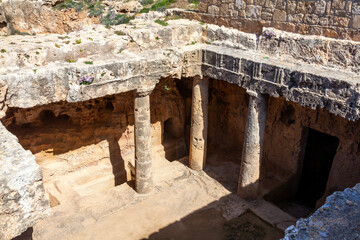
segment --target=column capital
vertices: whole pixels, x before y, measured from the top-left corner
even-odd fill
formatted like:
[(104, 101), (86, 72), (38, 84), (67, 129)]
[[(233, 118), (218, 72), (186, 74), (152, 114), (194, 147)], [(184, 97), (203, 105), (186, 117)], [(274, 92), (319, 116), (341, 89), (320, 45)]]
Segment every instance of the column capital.
[(136, 96), (139, 97), (144, 97), (150, 95), (152, 93), (153, 89), (149, 90), (137, 90), (136, 92)]
[(199, 80), (207, 80), (210, 78), (203, 75), (196, 75), (192, 78), (197, 78)]
[(247, 94), (253, 97), (260, 98), (262, 94), (258, 91), (257, 90), (253, 90), (247, 89), (246, 92)]

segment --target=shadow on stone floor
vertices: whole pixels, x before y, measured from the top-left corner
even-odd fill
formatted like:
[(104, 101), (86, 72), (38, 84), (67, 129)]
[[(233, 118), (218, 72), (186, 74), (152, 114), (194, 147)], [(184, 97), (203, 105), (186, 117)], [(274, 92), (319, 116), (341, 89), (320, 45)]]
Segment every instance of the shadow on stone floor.
[(199, 210), (164, 228), (155, 233), (151, 234), (147, 240), (187, 240), (191, 239), (204, 240), (268, 240), (279, 239), (283, 237), (283, 232), (267, 223), (261, 219), (249, 210), (237, 217), (228, 221), (222, 215), (220, 211), (214, 208), (217, 203), (213, 203), (208, 206)]

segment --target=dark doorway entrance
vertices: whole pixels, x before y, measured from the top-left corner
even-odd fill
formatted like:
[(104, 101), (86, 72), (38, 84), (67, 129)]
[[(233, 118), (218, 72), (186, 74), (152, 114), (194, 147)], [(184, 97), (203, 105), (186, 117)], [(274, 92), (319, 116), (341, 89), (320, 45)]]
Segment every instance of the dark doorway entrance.
[(305, 153), (300, 183), (297, 191), (296, 198), (297, 200), (306, 206), (315, 209), (316, 203), (323, 195), (325, 190), (328, 178), (334, 157), (336, 153), (339, 142), (338, 138), (309, 128)]

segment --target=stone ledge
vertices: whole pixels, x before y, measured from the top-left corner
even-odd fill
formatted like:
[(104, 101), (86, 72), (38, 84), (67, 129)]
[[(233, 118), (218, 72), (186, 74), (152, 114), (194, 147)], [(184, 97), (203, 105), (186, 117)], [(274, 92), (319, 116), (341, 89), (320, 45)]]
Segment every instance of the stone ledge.
[(360, 184), (357, 184), (355, 187), (346, 189), (342, 192), (335, 192), (327, 198), (325, 204), (318, 209), (312, 216), (306, 219), (301, 219), (297, 221), (296, 226), (291, 226), (286, 229), (286, 234), (283, 240), (324, 239), (356, 239), (360, 237), (360, 221), (359, 223), (360, 215)]

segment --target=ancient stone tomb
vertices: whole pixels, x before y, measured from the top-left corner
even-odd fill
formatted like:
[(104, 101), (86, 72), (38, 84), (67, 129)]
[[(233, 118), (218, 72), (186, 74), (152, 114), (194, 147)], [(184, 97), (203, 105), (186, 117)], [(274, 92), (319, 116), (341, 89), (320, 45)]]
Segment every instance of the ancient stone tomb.
[[(300, 217), (306, 217), (322, 205), (333, 192), (353, 186), (360, 181), (359, 140), (359, 65), (360, 43), (352, 41), (299, 35), (268, 28), (259, 36), (223, 27), (186, 20), (171, 20), (166, 27), (140, 18), (132, 21), (130, 25), (109, 29), (99, 26), (68, 34), (67, 38), (53, 34), (41, 36), (12, 36), (0, 38), (5, 50), (0, 56), (1, 158), (1, 185), (0, 239), (10, 239), (30, 228), (34, 239), (88, 239), (105, 235), (110, 239), (120, 235), (125, 239), (155, 238), (182, 228), (175, 223), (196, 220), (198, 211), (213, 209), (200, 213), (203, 220), (215, 215), (221, 219), (218, 232), (225, 233), (223, 226), (237, 221), (242, 224), (238, 217), (243, 216), (270, 230), (258, 231), (253, 236), (277, 236)], [(143, 227), (131, 229), (132, 223), (136, 223)], [(339, 56), (350, 55), (344, 63)], [(130, 225), (122, 225), (124, 218), (128, 219)], [(105, 228), (120, 223), (117, 229)], [(10, 48), (15, 40), (19, 44)]]

